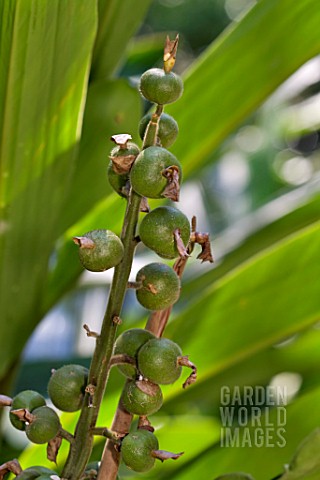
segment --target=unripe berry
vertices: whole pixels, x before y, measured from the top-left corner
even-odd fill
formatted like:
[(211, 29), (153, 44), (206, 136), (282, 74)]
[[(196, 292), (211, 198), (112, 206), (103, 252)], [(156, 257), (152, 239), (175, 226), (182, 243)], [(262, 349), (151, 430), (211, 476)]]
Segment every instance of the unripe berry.
[(181, 238), (185, 246), (188, 244), (190, 236), (190, 225), (187, 217), (180, 211), (172, 207), (163, 206), (153, 210), (144, 217), (140, 225), (139, 234), (142, 241), (147, 247), (154, 251), (160, 256), (164, 258), (175, 258), (179, 256), (179, 252), (174, 234), (174, 230), (179, 230)]
[(152, 68), (143, 73), (140, 80), (140, 92), (148, 101), (161, 105), (168, 104), (177, 100), (183, 94), (183, 83), (181, 78), (176, 74), (172, 72), (167, 73), (162, 69), (156, 68)]
[[(162, 147), (169, 148), (173, 144), (176, 139), (178, 135), (179, 129), (178, 125), (175, 119), (171, 116), (163, 112), (160, 117), (157, 137), (158, 137)], [(153, 113), (147, 113), (141, 120), (139, 124), (139, 134), (142, 140), (143, 140), (147, 126), (151, 119)]]
[(62, 411), (69, 412), (73, 412), (78, 410), (81, 408), (88, 379), (88, 369), (80, 365), (66, 365), (53, 372), (48, 384), (48, 392), (53, 404)]
[(127, 197), (126, 190), (129, 180), (129, 175), (128, 173), (124, 174), (119, 174), (115, 173), (113, 168), (112, 166), (112, 162), (110, 161), (108, 166), (107, 173), (109, 182), (113, 189), (122, 197)]
[[(45, 398), (37, 392), (32, 390), (26, 390), (19, 393), (14, 397), (10, 410), (14, 410), (25, 409), (29, 411), (30, 413), (36, 408), (46, 405)], [(14, 414), (10, 413), (9, 417), (11, 422), (14, 427), (20, 430), (25, 430), (25, 422), (21, 420)]]
[(79, 245), (79, 257), (82, 264), (87, 270), (95, 272), (101, 272), (116, 266), (122, 261), (124, 253), (124, 247), (119, 237), (110, 230), (93, 230), (80, 237), (74, 237), (73, 239), (76, 244)]
[(164, 338), (157, 338), (150, 340), (143, 345), (139, 351), (138, 356), (138, 367), (141, 374), (150, 381), (157, 384), (170, 384), (175, 382), (181, 375), (182, 368), (178, 363), (178, 357), (182, 356), (182, 352), (179, 346), (171, 340)]
[(168, 167), (175, 166), (177, 169), (179, 176), (179, 181), (181, 181), (182, 173), (181, 164), (174, 155), (164, 148), (155, 146), (151, 146), (143, 150), (136, 159), (132, 167), (130, 174), (130, 179), (133, 190), (140, 195), (150, 198), (161, 198), (164, 191), (168, 183), (167, 179), (164, 175), (165, 171)]
[[(114, 355), (122, 354), (127, 355), (136, 359), (138, 352), (141, 347), (145, 343), (149, 340), (156, 337), (152, 333), (144, 329), (135, 328), (125, 331), (119, 335), (115, 343), (114, 351)], [(121, 364), (117, 366), (121, 373), (127, 377), (135, 379), (137, 375), (137, 370), (133, 365), (127, 364)]]
[(128, 412), (134, 414), (141, 416), (144, 415), (151, 415), (161, 408), (163, 401), (162, 393), (160, 387), (149, 382), (129, 380), (127, 381), (122, 393), (121, 399), (123, 405)]
[(51, 408), (46, 406), (42, 406), (34, 410), (31, 414), (35, 417), (33, 421), (26, 425), (26, 434), (29, 440), (34, 443), (39, 444), (47, 443), (51, 440), (58, 434), (60, 427), (60, 421), (58, 416), (56, 412)]
[(123, 460), (127, 467), (137, 472), (145, 472), (151, 469), (155, 462), (155, 457), (152, 456), (152, 451), (158, 450), (159, 444), (155, 435), (149, 431), (144, 429), (140, 429), (125, 436), (122, 441), (121, 446), (121, 455)]
[(57, 473), (52, 470), (45, 467), (39, 466), (33, 466), (35, 467), (30, 467), (24, 470), (20, 474), (15, 477), (15, 480), (34, 480), (45, 475), (45, 476), (50, 477), (50, 475), (57, 475)]
[(180, 279), (174, 270), (168, 265), (161, 263), (150, 263), (138, 271), (136, 278), (137, 283), (141, 282), (142, 286), (136, 290), (137, 299), (141, 305), (150, 310), (162, 310), (172, 305), (178, 300), (180, 293)]

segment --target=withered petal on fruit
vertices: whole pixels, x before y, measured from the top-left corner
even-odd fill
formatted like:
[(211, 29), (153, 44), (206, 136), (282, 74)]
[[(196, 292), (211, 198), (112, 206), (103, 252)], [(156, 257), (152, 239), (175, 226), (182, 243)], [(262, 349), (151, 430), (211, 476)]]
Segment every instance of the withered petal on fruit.
[(185, 246), (181, 237), (180, 231), (181, 230), (177, 229), (173, 232), (175, 240), (178, 252), (179, 252), (180, 257), (185, 258), (189, 257), (188, 251), (187, 250)]
[(13, 414), (19, 418), (19, 420), (23, 421), (24, 422), (31, 423), (34, 419), (34, 415), (32, 415), (28, 409), (22, 408), (21, 409), (11, 410), (10, 413)]
[(171, 71), (175, 64), (179, 38), (179, 34), (177, 34), (175, 39), (174, 40), (170, 40), (169, 36), (166, 37), (166, 41), (164, 49), (164, 54), (163, 58), (164, 62), (164, 69), (167, 73)]
[(57, 436), (50, 440), (47, 445), (47, 458), (48, 460), (53, 462), (56, 463), (57, 456), (62, 442), (62, 438), (58, 435)]
[(111, 159), (112, 163), (112, 167), (115, 173), (119, 174), (120, 175), (125, 174), (129, 172), (134, 161), (136, 157), (136, 156), (131, 154), (131, 155), (122, 155), (111, 157), (113, 156), (108, 157)]
[(158, 385), (155, 384), (151, 382), (143, 380), (137, 380), (136, 383), (137, 388), (141, 390), (144, 393), (151, 396), (156, 396), (158, 391)]
[(183, 385), (183, 389), (191, 385), (196, 382), (197, 378), (197, 368), (195, 364), (188, 359), (190, 358), (186, 355), (187, 356), (182, 356), (178, 357), (177, 361), (178, 365), (186, 367), (192, 369), (192, 373), (190, 375), (186, 380)]
[(17, 476), (18, 475), (21, 473), (22, 473), (22, 469), (17, 459), (13, 459), (13, 460), (6, 462), (0, 466), (0, 480), (4, 479), (5, 476), (10, 472)]
[(163, 197), (171, 199), (173, 201), (179, 201), (180, 193), (180, 185), (179, 181), (180, 179), (179, 169), (177, 166), (173, 165), (165, 169), (162, 173), (162, 174), (167, 180), (167, 185), (162, 193)]

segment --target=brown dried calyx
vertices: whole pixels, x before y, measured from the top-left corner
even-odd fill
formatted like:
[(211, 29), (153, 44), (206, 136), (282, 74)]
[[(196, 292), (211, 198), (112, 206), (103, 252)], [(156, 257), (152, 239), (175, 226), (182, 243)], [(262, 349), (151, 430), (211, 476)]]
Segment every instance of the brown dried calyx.
[(197, 243), (201, 246), (202, 250), (200, 254), (197, 257), (197, 259), (201, 259), (203, 264), (203, 262), (207, 261), (213, 264), (214, 260), (212, 255), (211, 248), (209, 234), (207, 233), (193, 232), (191, 235), (190, 241), (193, 243)]
[(4, 479), (4, 478), (8, 473), (12, 473), (17, 476), (18, 475), (21, 473), (22, 473), (22, 469), (17, 459), (16, 459), (6, 462), (0, 466), (0, 480)]
[(113, 149), (111, 153), (110, 158), (112, 162), (112, 167), (115, 173), (122, 175), (127, 174), (130, 170), (133, 163), (139, 152), (139, 148), (133, 143), (128, 141), (133, 138), (128, 134), (118, 134), (112, 136), (111, 140), (118, 146)]
[(178, 34), (174, 40), (170, 40), (169, 36), (166, 37), (166, 41), (164, 49), (164, 54), (163, 58), (164, 62), (164, 70), (167, 74), (168, 73), (172, 70), (175, 64), (179, 38)]
[(162, 174), (167, 180), (167, 185), (161, 195), (164, 197), (171, 199), (173, 201), (179, 201), (180, 193), (180, 185), (179, 180), (180, 180), (179, 176), (180, 176), (178, 167), (174, 165), (173, 165), (163, 170)]
[(210, 239), (208, 233), (202, 233), (197, 231), (197, 223), (195, 215), (192, 219), (192, 230), (190, 238), (190, 250), (192, 251), (195, 243), (199, 244), (202, 249), (201, 253), (197, 257), (197, 259), (201, 259), (203, 264), (206, 260), (213, 264), (214, 260), (211, 250)]

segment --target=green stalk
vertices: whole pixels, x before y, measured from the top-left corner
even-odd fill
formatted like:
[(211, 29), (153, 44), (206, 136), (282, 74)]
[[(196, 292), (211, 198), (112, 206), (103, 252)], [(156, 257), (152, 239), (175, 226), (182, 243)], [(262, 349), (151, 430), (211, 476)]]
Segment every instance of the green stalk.
[[(62, 473), (62, 479), (79, 480), (84, 471), (89, 459), (92, 449), (94, 428), (99, 414), (99, 410), (106, 386), (110, 368), (110, 364), (117, 327), (117, 320), (120, 315), (130, 273), (135, 249), (137, 243), (135, 237), (141, 201), (141, 197), (131, 189), (126, 211), (121, 236), (124, 248), (124, 257), (122, 261), (115, 269), (107, 306), (100, 334), (96, 341), (96, 346), (91, 363), (88, 382), (90, 392), (86, 393), (83, 405), (65, 466)], [(163, 106), (158, 105), (147, 128), (142, 149), (156, 144), (160, 116), (163, 110)]]
[(122, 261), (115, 269), (114, 275), (110, 291), (107, 308), (104, 317), (100, 336), (98, 337), (90, 368), (88, 384), (92, 386), (93, 394), (87, 393), (85, 397), (83, 406), (66, 463), (62, 473), (62, 478), (73, 480), (78, 480), (84, 471), (89, 459), (92, 449), (93, 438), (92, 429), (95, 427), (109, 372), (109, 364), (113, 348), (117, 326), (115, 319), (120, 316), (122, 306), (127, 287), (127, 283), (131, 269), (136, 243), (135, 237), (136, 229), (140, 207), (141, 197), (131, 190), (129, 198), (121, 235), (121, 239), (124, 246), (124, 257)]

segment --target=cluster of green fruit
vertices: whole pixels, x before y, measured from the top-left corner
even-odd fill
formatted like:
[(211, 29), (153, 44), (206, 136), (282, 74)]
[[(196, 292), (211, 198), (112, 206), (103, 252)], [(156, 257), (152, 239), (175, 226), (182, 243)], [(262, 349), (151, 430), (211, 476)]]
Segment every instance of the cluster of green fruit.
[[(109, 183), (119, 195), (127, 197), (131, 187), (139, 196), (147, 198), (161, 198), (177, 194), (182, 177), (181, 163), (165, 147), (171, 146), (178, 134), (177, 122), (169, 115), (162, 113), (160, 117), (156, 136), (157, 144), (140, 150), (137, 145), (129, 141), (130, 135), (115, 135), (113, 138), (118, 145), (111, 150), (108, 171)], [(170, 206), (161, 206), (146, 214), (139, 227), (139, 236), (143, 244), (165, 259), (173, 259), (181, 255), (177, 234), (183, 245), (187, 245), (190, 238), (190, 224), (188, 218), (179, 210)], [(156, 262), (143, 267), (137, 274), (136, 281), (138, 286), (136, 293), (139, 303), (149, 310), (161, 310), (167, 308), (178, 300), (180, 292), (180, 280), (172, 268), (165, 264)], [(80, 260), (84, 267), (92, 272), (104, 271), (117, 265), (122, 261), (124, 253), (122, 243), (119, 237), (109, 230), (94, 230), (81, 237), (74, 237), (74, 241), (80, 246), (79, 251)], [(141, 76), (140, 90), (146, 99), (161, 105), (175, 101), (182, 93), (183, 87), (181, 79), (172, 72), (166, 73), (160, 69), (150, 69)], [(143, 139), (153, 116), (148, 113), (140, 122), (140, 134)]]
[[(61, 434), (62, 429), (59, 417), (54, 409), (46, 405), (46, 401), (44, 397), (37, 392), (32, 390), (27, 390), (19, 392), (12, 400), (9, 417), (12, 424), (16, 429), (25, 431), (27, 438), (32, 442), (36, 444), (43, 444), (49, 442)], [(53, 405), (60, 410), (66, 412), (74, 412), (81, 408), (87, 384), (88, 374), (88, 369), (80, 365), (66, 365), (56, 370), (54, 370), (48, 383), (48, 391), (49, 397)], [(56, 473), (42, 467), (33, 467), (22, 472), (17, 478), (26, 480), (51, 478), (50, 475)]]
[[(159, 385), (173, 383), (180, 377), (182, 368), (178, 361), (182, 354), (180, 347), (169, 339), (155, 337), (152, 333), (142, 329), (131, 329), (124, 332), (117, 338), (114, 349), (114, 355), (128, 356), (134, 359), (135, 366), (128, 364), (118, 365), (119, 370), (128, 378), (121, 396), (122, 405), (129, 413), (141, 416), (148, 416), (159, 410), (163, 402), (162, 392)], [(171, 116), (161, 113), (156, 138), (157, 145), (148, 146), (136, 155), (129, 172), (117, 176), (119, 181), (115, 181), (114, 157), (120, 157), (128, 153), (119, 146), (112, 150), (108, 172), (110, 183), (117, 192), (124, 195), (130, 187), (140, 196), (154, 199), (167, 197), (178, 201), (179, 186), (182, 176), (182, 168), (176, 157), (165, 148), (171, 146), (178, 134), (178, 125)], [(178, 258), (181, 254), (175, 233), (177, 231), (183, 245), (187, 245), (190, 238), (190, 225), (188, 219), (177, 209), (170, 206), (161, 206), (146, 214), (139, 227), (139, 236), (142, 242), (161, 257), (168, 259)], [(157, 262), (145, 266), (138, 273), (136, 279), (136, 295), (139, 303), (149, 310), (164, 310), (178, 300), (180, 292), (180, 279), (173, 269), (166, 264)], [(125, 436), (121, 444), (121, 456), (125, 464), (134, 471), (145, 472), (152, 468), (157, 457), (158, 440), (152, 431), (142, 428), (134, 431)], [(150, 69), (141, 76), (140, 91), (145, 98), (159, 106), (175, 101), (182, 94), (183, 86), (180, 77), (171, 72), (167, 73), (160, 69)], [(148, 133), (148, 128), (153, 119), (153, 115), (147, 114), (141, 121), (139, 130), (142, 140)], [(131, 143), (125, 147), (132, 153), (136, 147)]]
[[(118, 368), (128, 379), (122, 393), (121, 401), (126, 410), (132, 414), (143, 416), (151, 415), (161, 408), (163, 401), (163, 397), (159, 385), (173, 383), (180, 377), (182, 368), (179, 364), (179, 359), (182, 354), (180, 347), (169, 339), (155, 337), (152, 333), (145, 330), (136, 328), (128, 330), (119, 335), (115, 344), (114, 354), (129, 356), (135, 360), (135, 366), (128, 364), (119, 364)], [(140, 472), (151, 469), (157, 457), (154, 452), (158, 449), (158, 442), (156, 436), (148, 430), (139, 429), (129, 434), (122, 440), (121, 449), (122, 458), (126, 465), (133, 470)]]

